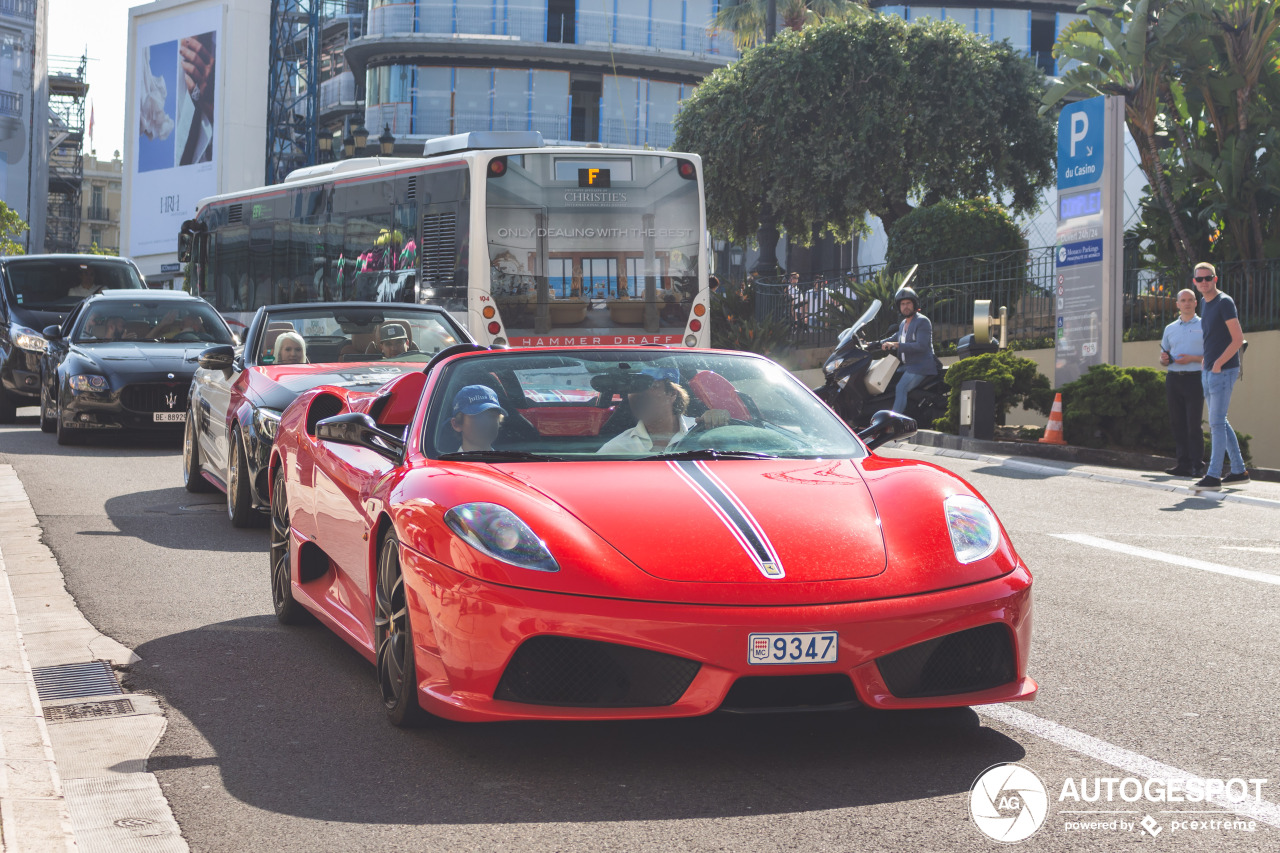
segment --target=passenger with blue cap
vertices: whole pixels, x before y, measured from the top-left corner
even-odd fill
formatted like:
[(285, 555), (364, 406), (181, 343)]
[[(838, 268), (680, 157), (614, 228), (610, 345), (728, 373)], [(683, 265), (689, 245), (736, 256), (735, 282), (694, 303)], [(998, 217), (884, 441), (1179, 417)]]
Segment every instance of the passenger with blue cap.
[(496, 393), (488, 386), (478, 384), (462, 387), (455, 396), (452, 409), (451, 426), (461, 437), (461, 451), (485, 451), (492, 450), (506, 413), (499, 403)]

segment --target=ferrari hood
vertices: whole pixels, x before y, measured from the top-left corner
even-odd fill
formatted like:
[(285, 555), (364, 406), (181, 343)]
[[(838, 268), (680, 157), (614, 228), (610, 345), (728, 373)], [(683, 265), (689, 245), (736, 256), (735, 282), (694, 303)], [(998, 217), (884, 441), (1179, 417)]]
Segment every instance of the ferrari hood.
[(268, 381), (254, 383), (252, 387), (260, 405), (281, 410), (287, 407), (299, 394), (322, 385), (332, 385), (363, 392), (372, 391), (408, 371), (420, 370), (425, 366), (417, 363), (405, 362), (401, 363), (337, 363), (310, 365), (279, 365), (259, 366), (254, 368)]
[(855, 462), (847, 460), (789, 460), (659, 461), (596, 463), (546, 463), (499, 466), (508, 474), (528, 484), (565, 508), (649, 575), (671, 581), (727, 583), (792, 583), (857, 579), (879, 575), (886, 567), (886, 552), (875, 505)]

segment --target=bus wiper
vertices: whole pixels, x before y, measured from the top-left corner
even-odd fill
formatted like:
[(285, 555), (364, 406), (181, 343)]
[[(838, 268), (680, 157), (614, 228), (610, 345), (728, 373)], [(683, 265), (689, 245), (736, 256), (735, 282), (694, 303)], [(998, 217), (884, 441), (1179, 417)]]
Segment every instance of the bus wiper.
[(658, 454), (640, 458), (646, 460), (673, 460), (728, 459), (779, 459), (777, 455), (750, 451), (730, 450), (718, 450), (711, 448), (705, 449), (691, 449)]
[(563, 457), (516, 450), (473, 450), (471, 451), (456, 451), (442, 454), (437, 458), (448, 461), (470, 461), (489, 462), (512, 461), (565, 461)]

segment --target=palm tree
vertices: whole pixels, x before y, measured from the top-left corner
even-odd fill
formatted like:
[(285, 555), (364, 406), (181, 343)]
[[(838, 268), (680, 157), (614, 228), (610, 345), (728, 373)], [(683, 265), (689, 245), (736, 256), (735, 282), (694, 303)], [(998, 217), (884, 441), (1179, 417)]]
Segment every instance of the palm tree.
[[(830, 19), (855, 19), (871, 13), (865, 4), (856, 0), (777, 0), (778, 17), (784, 27), (797, 31), (806, 26)], [(740, 52), (765, 41), (765, 31), (767, 0), (728, 0), (719, 10), (714, 21), (714, 27), (733, 33), (735, 46)]]
[(1087, 17), (1070, 24), (1059, 37), (1054, 52), (1057, 59), (1075, 62), (1045, 94), (1043, 112), (1071, 95), (1124, 95), (1126, 124), (1139, 151), (1141, 166), (1155, 195), (1169, 215), (1175, 236), (1175, 249), (1181, 262), (1189, 268), (1193, 260), (1191, 243), (1159, 155), (1163, 143), (1158, 137), (1158, 126), (1163, 110), (1162, 95), (1167, 88), (1174, 56), (1168, 49), (1173, 31), (1186, 13), (1178, 4), (1160, 0), (1139, 0), (1135, 3), (1099, 4), (1083, 9)]

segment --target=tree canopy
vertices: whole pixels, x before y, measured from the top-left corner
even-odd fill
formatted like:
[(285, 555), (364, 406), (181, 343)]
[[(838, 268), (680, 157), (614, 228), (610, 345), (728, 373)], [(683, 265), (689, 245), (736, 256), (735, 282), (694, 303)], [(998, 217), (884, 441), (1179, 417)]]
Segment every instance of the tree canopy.
[[(865, 4), (856, 0), (778, 0), (777, 5), (778, 18), (784, 27), (795, 31), (828, 19), (857, 19), (871, 14)], [(765, 42), (765, 26), (767, 18), (767, 0), (729, 0), (720, 7), (715, 18), (715, 26), (733, 32), (735, 46), (741, 51)]]
[(1257, 260), (1280, 255), (1280, 40), (1276, 37), (1280, 21), (1274, 0), (1101, 0), (1061, 34), (1054, 53), (1073, 65), (1045, 95), (1046, 110), (1069, 96), (1125, 95), (1126, 124), (1139, 152), (1149, 188), (1137, 237), (1147, 240), (1147, 253), (1163, 263), (1187, 268), (1207, 255), (1226, 260)]
[(0, 200), (0, 255), (11, 255), (24, 254), (24, 248), (16, 239), (28, 230), (28, 225), (21, 217), (4, 202)]
[(833, 21), (780, 34), (775, 42), (752, 49), (737, 62), (707, 77), (677, 115), (675, 149), (700, 153), (705, 165), (708, 220), (713, 230), (745, 243), (755, 237), (762, 194), (789, 235), (802, 241), (825, 229), (844, 239), (862, 226), (868, 213), (882, 218), (887, 228), (912, 209), (912, 199), (928, 204), (947, 198), (1008, 195), (1016, 212), (1035, 208), (1041, 190), (1052, 185), (1056, 139), (1051, 121), (1036, 114), (1044, 88), (1042, 73), (1006, 43), (995, 44), (952, 23), (909, 24), (896, 17), (875, 15), (861, 21)]

